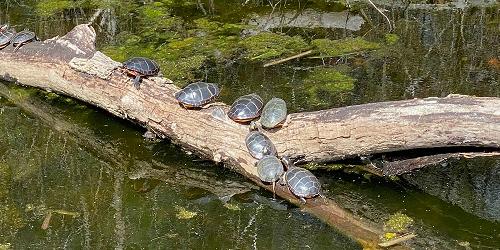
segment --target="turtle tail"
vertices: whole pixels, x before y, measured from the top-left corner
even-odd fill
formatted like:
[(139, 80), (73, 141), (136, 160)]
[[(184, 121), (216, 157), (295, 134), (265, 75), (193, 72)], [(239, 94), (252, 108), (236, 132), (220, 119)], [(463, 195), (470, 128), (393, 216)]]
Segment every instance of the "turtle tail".
[(134, 87), (137, 89), (141, 88), (140, 87), (141, 76), (139, 75), (138, 75), (134, 78), (133, 83)]

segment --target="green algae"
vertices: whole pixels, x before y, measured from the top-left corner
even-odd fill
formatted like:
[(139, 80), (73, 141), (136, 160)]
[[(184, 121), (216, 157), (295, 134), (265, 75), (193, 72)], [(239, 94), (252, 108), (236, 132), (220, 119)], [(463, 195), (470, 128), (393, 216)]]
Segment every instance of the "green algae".
[(385, 40), (386, 44), (390, 45), (394, 45), (395, 44), (399, 41), (400, 37), (397, 34), (389, 33), (385, 35)]
[(341, 56), (368, 51), (371, 50), (375, 50), (380, 48), (380, 44), (373, 42), (368, 41), (363, 38), (359, 37), (352, 38), (347, 38), (338, 40), (322, 39), (316, 39), (310, 42), (318, 51), (320, 53), (320, 57), (336, 57)]
[(316, 68), (309, 73), (303, 80), (305, 91), (309, 97), (309, 101), (311, 105), (322, 107), (322, 106), (331, 105), (332, 100), (342, 98), (353, 90), (354, 86), (356, 80), (338, 69), (334, 68)]
[(406, 232), (408, 229), (413, 223), (413, 219), (405, 214), (401, 213), (402, 212), (397, 212), (389, 217), (389, 218), (384, 224), (384, 231), (388, 232), (399, 233)]
[(303, 38), (299, 36), (295, 36), (291, 37), (286, 35), (269, 32), (264, 32), (259, 34), (245, 38), (239, 44), (246, 50), (245, 57), (251, 60), (265, 60), (282, 56), (290, 55), (299, 53), (305, 50), (309, 49), (310, 46), (305, 42)]

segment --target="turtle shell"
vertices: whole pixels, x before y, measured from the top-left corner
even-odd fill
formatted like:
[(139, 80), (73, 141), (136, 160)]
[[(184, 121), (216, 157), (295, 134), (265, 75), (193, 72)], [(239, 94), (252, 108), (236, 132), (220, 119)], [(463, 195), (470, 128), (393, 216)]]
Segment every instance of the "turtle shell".
[(196, 82), (188, 85), (180, 91), (175, 94), (175, 98), (182, 104), (187, 107), (200, 107), (210, 102), (220, 95), (220, 91), (219, 87), (215, 83), (200, 82)]
[(133, 57), (135, 58), (131, 58), (123, 63), (123, 67), (128, 70), (139, 73), (140, 75), (147, 76), (154, 76), (158, 74), (160, 69), (159, 65), (154, 61), (150, 59), (141, 57)]
[(239, 97), (232, 105), (228, 112), (228, 116), (233, 120), (239, 122), (247, 122), (252, 120), (260, 116), (262, 110), (263, 104), (263, 100), (256, 93), (251, 94)]
[(262, 159), (264, 156), (269, 155), (277, 155), (277, 152), (275, 147), (271, 140), (265, 135), (259, 131), (251, 131), (247, 136), (245, 140), (246, 145), (250, 153), (254, 158), (258, 159)]
[(305, 169), (298, 167), (291, 167), (285, 174), (285, 179), (288, 186), (291, 192), (295, 195), (299, 197), (307, 198), (311, 198), (316, 196), (320, 194), (321, 190), (321, 185), (317, 178), (309, 171)]
[(272, 98), (264, 107), (260, 118), (260, 122), (263, 127), (268, 128), (272, 128), (276, 127), (283, 122), (286, 118), (287, 113), (287, 109), (286, 102), (283, 100), (279, 98)]
[(11, 42), (15, 48), (17, 46), (20, 44), (23, 44), (36, 40), (36, 36), (34, 32), (29, 31), (25, 30), (18, 33), (12, 38)]
[(15, 30), (11, 29), (9, 30), (5, 30), (1, 32), (0, 33), (0, 48), (3, 48), (9, 45), (11, 41), (11, 39), (16, 35)]
[(281, 162), (276, 156), (272, 155), (267, 155), (257, 162), (256, 167), (257, 165), (257, 170), (259, 178), (264, 182), (274, 182), (278, 181), (285, 171)]

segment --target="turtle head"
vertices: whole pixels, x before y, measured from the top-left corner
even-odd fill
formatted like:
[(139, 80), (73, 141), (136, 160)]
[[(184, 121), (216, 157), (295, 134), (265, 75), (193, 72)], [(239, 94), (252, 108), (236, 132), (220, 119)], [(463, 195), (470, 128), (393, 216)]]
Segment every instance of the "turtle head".
[(250, 124), (249, 128), (251, 132), (252, 131), (256, 131), (258, 130), (258, 126), (256, 122), (255, 121), (251, 121)]
[(292, 160), (287, 156), (283, 156), (282, 158), (281, 156), (281, 160), (284, 165), (286, 170), (287, 170), (292, 167), (294, 166), (294, 164)]

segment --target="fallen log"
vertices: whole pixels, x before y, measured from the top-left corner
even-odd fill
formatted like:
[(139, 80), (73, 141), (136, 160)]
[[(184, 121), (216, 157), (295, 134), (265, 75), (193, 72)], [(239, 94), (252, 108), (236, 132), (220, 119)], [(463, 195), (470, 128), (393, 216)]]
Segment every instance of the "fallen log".
[[(134, 88), (127, 77), (116, 70), (106, 71), (106, 66), (115, 63), (95, 50), (95, 31), (87, 25), (79, 25), (65, 36), (25, 45), (15, 54), (11, 46), (0, 52), (0, 75), (6, 80), (67, 95), (99, 107), (117, 116), (137, 123), (146, 127), (161, 137), (165, 138), (202, 157), (219, 162), (252, 180), (261, 187), (271, 190), (270, 186), (262, 184), (256, 175), (255, 160), (248, 154), (244, 141), (249, 127), (231, 121), (222, 113), (228, 109), (227, 105), (213, 107), (201, 110), (186, 110), (179, 106), (172, 95), (179, 90), (175, 85), (166, 84), (163, 78), (144, 79), (140, 91)], [(324, 162), (363, 155), (421, 148), (441, 148), (462, 146), (500, 149), (500, 98), (480, 98), (454, 95), (444, 98), (432, 98), (369, 104), (313, 112), (289, 114), (287, 127), (266, 133), (276, 145), (280, 155), (287, 155), (302, 162), (309, 161)], [(354, 216), (329, 199), (313, 199), (303, 206), (286, 188), (278, 187), (276, 191), (277, 195), (299, 206), (367, 246), (377, 247), (381, 228)], [(89, 66), (88, 62), (101, 62), (100, 66), (74, 68), (80, 65)], [(84, 61), (94, 57), (94, 61)]]

